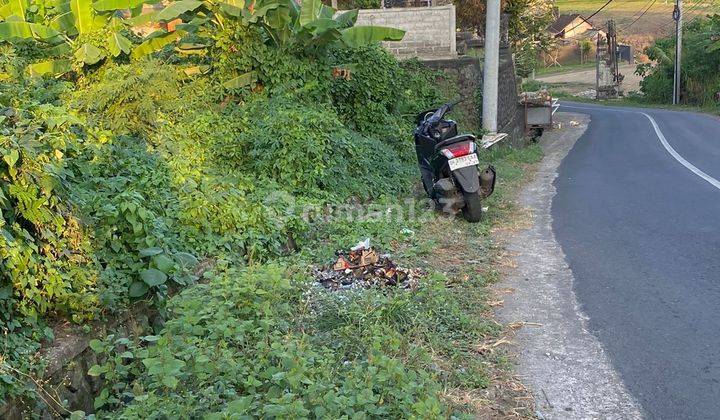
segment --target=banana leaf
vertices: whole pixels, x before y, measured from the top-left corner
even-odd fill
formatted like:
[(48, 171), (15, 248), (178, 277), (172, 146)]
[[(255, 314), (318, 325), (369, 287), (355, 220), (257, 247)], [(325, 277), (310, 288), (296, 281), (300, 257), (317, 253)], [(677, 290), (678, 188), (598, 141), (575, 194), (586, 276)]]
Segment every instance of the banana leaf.
[(60, 32), (64, 32), (66, 34), (71, 36), (79, 33), (75, 27), (75, 20), (72, 11), (68, 11), (58, 15), (52, 19), (49, 25), (52, 28)]
[(28, 5), (28, 0), (9, 0), (8, 4), (10, 13), (10, 15), (19, 16), (24, 22), (27, 18), (26, 13)]
[(282, 30), (290, 27), (292, 22), (291, 9), (284, 5), (280, 5), (276, 8), (268, 11), (265, 15), (264, 20), (267, 25), (271, 28), (277, 30)]
[(248, 9), (243, 9), (242, 13), (243, 15), (243, 21), (246, 23), (257, 23), (260, 19), (264, 19), (267, 14), (271, 11), (279, 8), (280, 4), (276, 2), (268, 2), (267, 4), (263, 3), (262, 5), (256, 7), (251, 11)]
[(98, 11), (110, 11), (132, 9), (144, 5), (142, 4), (146, 2), (143, 0), (99, 0), (93, 3), (93, 8)]
[(319, 32), (305, 45), (321, 46), (329, 44), (334, 42), (342, 38), (342, 33), (338, 29), (334, 28), (330, 28)]
[(184, 31), (176, 30), (176, 31), (155, 36), (153, 36), (145, 41), (134, 49), (131, 54), (131, 58), (137, 59), (157, 51), (169, 44), (182, 37), (185, 33)]
[(71, 70), (71, 60), (50, 60), (29, 65), (27, 68), (28, 73), (33, 77), (45, 75), (58, 75), (66, 73)]
[(399, 41), (403, 39), (405, 31), (395, 28), (369, 25), (371, 26), (355, 26), (342, 31), (342, 39), (345, 44), (352, 47), (358, 47), (376, 43), (382, 41)]
[(70, 0), (70, 6), (73, 14), (75, 27), (78, 31), (79, 34), (85, 34), (91, 32), (95, 27), (93, 10), (91, 2), (87, 0)]
[(331, 7), (324, 5), (326, 4), (321, 4), (319, 12), (320, 13), (316, 16), (319, 18), (325, 18), (332, 19), (335, 14), (336, 10)]
[(149, 12), (151, 13), (141, 14), (127, 19), (123, 19), (123, 23), (131, 27), (144, 25), (156, 20), (158, 12)]
[(230, 16), (236, 17), (241, 17), (243, 8), (245, 7), (245, 0), (227, 0), (219, 3), (220, 10), (224, 13)]
[(66, 43), (61, 43), (61, 44), (42, 50), (43, 56), (52, 57), (69, 56), (72, 52), (72, 48), (70, 44)]
[(113, 57), (117, 57), (122, 53), (126, 54), (130, 54), (132, 49), (132, 45), (131, 41), (124, 36), (118, 32), (114, 32), (109, 35), (107, 42), (108, 51), (112, 54)]
[(74, 57), (79, 61), (85, 64), (90, 65), (96, 64), (100, 61), (105, 58), (105, 53), (97, 47), (89, 43), (85, 43), (74, 53)]
[(250, 85), (256, 81), (256, 73), (253, 71), (251, 71), (229, 80), (223, 83), (223, 87), (227, 89), (238, 89), (246, 87)]
[(179, 0), (171, 3), (165, 8), (158, 13), (155, 18), (156, 21), (163, 21), (165, 22), (173, 20), (177, 18), (184, 13), (195, 10), (203, 4), (201, 1), (195, 0)]
[(350, 10), (341, 14), (335, 19), (339, 24), (341, 28), (350, 28), (356, 23), (359, 11), (356, 9), (354, 10)]
[(242, 16), (242, 14), (243, 8), (239, 7), (229, 4), (225, 3), (221, 3), (219, 6), (220, 10), (227, 15), (237, 18)]
[(27, 39), (33, 39), (48, 40), (57, 37), (61, 33), (51, 28), (43, 25), (14, 20), (10, 21), (0, 22), (0, 41), (5, 41), (18, 38)]
[(301, 5), (300, 9), (299, 22), (300, 26), (304, 26), (318, 18), (320, 14), (320, 11), (323, 6), (322, 2), (319, 0), (304, 0)]

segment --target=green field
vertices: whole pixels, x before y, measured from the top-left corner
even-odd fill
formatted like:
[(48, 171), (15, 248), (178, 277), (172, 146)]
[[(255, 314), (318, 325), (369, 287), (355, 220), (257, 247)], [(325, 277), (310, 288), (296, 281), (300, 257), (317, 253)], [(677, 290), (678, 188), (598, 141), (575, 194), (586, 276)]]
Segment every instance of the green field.
[[(675, 0), (658, 0), (654, 2), (650, 0), (616, 0), (592, 18), (588, 17), (605, 4), (607, 0), (557, 0), (556, 3), (562, 13), (579, 13), (587, 17), (594, 26), (604, 28), (608, 20), (612, 19), (616, 22), (620, 39), (631, 44), (640, 49), (652, 43), (655, 38), (667, 36), (671, 32), (674, 26), (672, 16)], [(712, 13), (720, 13), (720, 0), (684, 0), (684, 7), (686, 21)], [(649, 5), (650, 7), (644, 15), (640, 16)]]
[[(597, 10), (605, 4), (607, 0), (557, 0), (556, 3), (561, 12), (573, 12), (589, 14)], [(628, 11), (633, 12), (640, 10), (644, 10), (649, 4), (648, 0), (616, 0), (604, 9), (610, 11)], [(669, 0), (667, 6), (664, 0), (659, 0), (652, 6), (651, 11), (662, 10), (668, 9), (673, 10)]]

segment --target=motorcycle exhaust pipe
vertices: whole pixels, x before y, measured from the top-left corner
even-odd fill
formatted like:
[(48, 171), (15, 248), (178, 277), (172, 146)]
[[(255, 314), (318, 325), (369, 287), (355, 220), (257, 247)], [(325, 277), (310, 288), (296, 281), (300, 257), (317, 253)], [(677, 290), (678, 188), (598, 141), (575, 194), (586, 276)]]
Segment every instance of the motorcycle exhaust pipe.
[(490, 196), (494, 191), (495, 184), (496, 180), (496, 172), (494, 167), (491, 165), (485, 169), (480, 172), (480, 183), (481, 197), (486, 198)]

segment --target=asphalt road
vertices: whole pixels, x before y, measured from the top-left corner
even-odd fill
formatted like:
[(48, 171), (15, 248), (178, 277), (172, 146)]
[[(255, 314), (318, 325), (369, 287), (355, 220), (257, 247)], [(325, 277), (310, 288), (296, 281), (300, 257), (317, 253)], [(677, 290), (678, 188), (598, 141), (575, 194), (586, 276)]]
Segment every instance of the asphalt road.
[[(565, 102), (563, 110), (591, 115), (591, 124), (560, 165), (555, 185), (557, 192), (552, 205), (553, 229), (575, 278), (575, 291), (582, 310), (589, 317), (588, 326), (600, 341), (628, 390), (640, 403), (646, 417), (654, 419), (720, 419), (720, 221), (720, 119), (694, 113), (607, 107)], [(643, 112), (656, 120), (659, 135)], [(664, 135), (668, 148), (660, 140)]]

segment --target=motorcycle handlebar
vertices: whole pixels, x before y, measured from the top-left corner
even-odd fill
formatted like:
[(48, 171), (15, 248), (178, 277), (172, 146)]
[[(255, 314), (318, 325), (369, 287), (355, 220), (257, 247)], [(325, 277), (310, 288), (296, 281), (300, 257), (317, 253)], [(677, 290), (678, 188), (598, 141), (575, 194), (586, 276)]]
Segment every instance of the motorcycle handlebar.
[(458, 99), (444, 104), (435, 111), (432, 116), (429, 117), (427, 121), (432, 124), (436, 124), (438, 122), (449, 112), (453, 109), (453, 107), (462, 102), (468, 100), (468, 98), (460, 98)]

